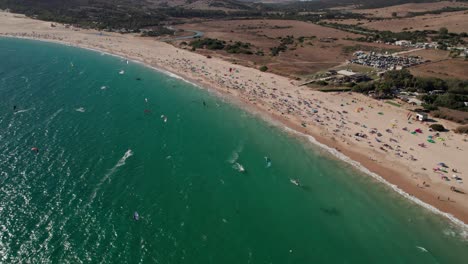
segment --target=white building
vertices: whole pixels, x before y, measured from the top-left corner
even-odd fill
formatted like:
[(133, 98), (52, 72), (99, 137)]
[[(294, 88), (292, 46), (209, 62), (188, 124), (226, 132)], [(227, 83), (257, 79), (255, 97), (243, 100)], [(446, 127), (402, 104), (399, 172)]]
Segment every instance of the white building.
[(427, 120), (427, 116), (428, 117), (426, 113), (417, 113), (416, 116), (419, 121), (423, 121)]
[(403, 40), (398, 40), (400, 41), (395, 41), (395, 45), (400, 46), (406, 46), (411, 45), (411, 41)]
[(350, 77), (356, 74), (356, 73), (351, 71), (345, 70), (340, 70), (336, 72), (340, 75), (341, 75)]

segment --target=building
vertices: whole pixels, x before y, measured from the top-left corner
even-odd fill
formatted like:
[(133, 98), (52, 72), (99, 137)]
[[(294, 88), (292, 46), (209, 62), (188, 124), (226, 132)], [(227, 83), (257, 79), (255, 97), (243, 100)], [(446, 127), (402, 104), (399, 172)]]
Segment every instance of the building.
[(371, 79), (370, 77), (365, 74), (359, 73), (354, 72), (346, 70), (341, 70), (337, 71), (337, 74), (343, 76), (343, 79), (347, 82), (353, 81), (354, 82), (361, 82), (370, 81)]
[(341, 70), (337, 71), (337, 74), (345, 76), (350, 77), (354, 75), (356, 75), (356, 73), (351, 71), (345, 70)]
[(403, 40), (398, 40), (400, 41), (395, 41), (395, 45), (400, 46), (407, 46), (411, 45), (411, 41)]
[(422, 121), (428, 120), (427, 119), (428, 115), (425, 113), (424, 113), (420, 112), (422, 113), (417, 113), (416, 116), (417, 120)]

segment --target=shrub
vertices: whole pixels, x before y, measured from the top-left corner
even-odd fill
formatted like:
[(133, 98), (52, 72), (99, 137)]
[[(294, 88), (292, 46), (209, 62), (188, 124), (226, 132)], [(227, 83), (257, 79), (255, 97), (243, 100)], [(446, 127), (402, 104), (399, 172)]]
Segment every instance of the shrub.
[(468, 134), (468, 125), (464, 125), (457, 127), (455, 130), (456, 133), (464, 134)]
[(264, 65), (260, 67), (259, 70), (263, 72), (266, 72), (268, 69), (268, 67)]
[(435, 131), (441, 132), (445, 131), (445, 127), (443, 125), (439, 124), (434, 124), (430, 125), (430, 128), (434, 130)]
[(328, 84), (326, 81), (322, 80), (315, 82), (319, 85), (323, 86), (327, 86)]

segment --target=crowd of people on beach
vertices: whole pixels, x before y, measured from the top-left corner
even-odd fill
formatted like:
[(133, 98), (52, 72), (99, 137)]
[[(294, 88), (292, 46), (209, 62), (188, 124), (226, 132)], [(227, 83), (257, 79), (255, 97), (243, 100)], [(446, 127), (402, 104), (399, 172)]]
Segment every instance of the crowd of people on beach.
[[(407, 113), (395, 110), (391, 106), (364, 96), (350, 93), (320, 93), (305, 87), (297, 86), (295, 82), (272, 74), (253, 71), (246, 67), (230, 64), (182, 50), (177, 50), (176, 54), (165, 53), (164, 49), (174, 50), (174, 47), (167, 47), (160, 43), (162, 51), (153, 55), (149, 46), (138, 49), (131, 49), (125, 46), (119, 46), (120, 39), (113, 39), (107, 36), (87, 35), (86, 46), (112, 53), (124, 55), (129, 59), (139, 60), (152, 66), (164, 69), (181, 75), (195, 82), (213, 87), (224, 95), (231, 96), (283, 120), (296, 125), (306, 133), (322, 136), (344, 146), (361, 148), (371, 161), (383, 165), (398, 160), (411, 169), (411, 175), (417, 182), (442, 181), (459, 191), (463, 185), (462, 171), (457, 171), (457, 178), (450, 178), (445, 172), (438, 170), (431, 174), (426, 165), (431, 156), (426, 152), (445, 153), (445, 149), (452, 151), (459, 151), (464, 156), (463, 146), (456, 145), (453, 132), (446, 132), (443, 136), (430, 131), (428, 125), (408, 117)], [(67, 41), (67, 36), (32, 32), (34, 33), (13, 33), (9, 35), (23, 37)], [(442, 160), (439, 162), (452, 162)]]

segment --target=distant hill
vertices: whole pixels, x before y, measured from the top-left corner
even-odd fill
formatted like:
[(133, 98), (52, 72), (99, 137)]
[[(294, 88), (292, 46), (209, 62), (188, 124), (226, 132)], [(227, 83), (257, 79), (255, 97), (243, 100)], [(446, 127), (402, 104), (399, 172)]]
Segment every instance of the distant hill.
[(52, 21), (70, 24), (75, 24), (85, 27), (103, 29), (114, 29), (129, 31), (136, 31), (144, 27), (157, 26), (165, 22), (171, 18), (226, 18), (229, 16), (244, 16), (261, 15), (253, 4), (242, 2), (235, 0), (0, 0), (0, 9), (9, 9), (13, 12), (27, 14), (25, 15), (47, 21)]
[(344, 4), (354, 4), (359, 5), (364, 8), (374, 8), (390, 6), (403, 4), (410, 3), (421, 3), (438, 2), (438, 0), (332, 0), (330, 1), (338, 3), (340, 2)]
[[(215, 19), (238, 18), (253, 18), (270, 17), (275, 14), (277, 18), (282, 18), (285, 13), (289, 19), (296, 19), (299, 12), (316, 11), (338, 6), (357, 4), (365, 8), (374, 8), (412, 2), (434, 2), (430, 0), (327, 0), (301, 1), (257, 0), (0, 0), (0, 9), (9, 9), (14, 12), (20, 13), (43, 20), (72, 24), (76, 24), (82, 27), (125, 31), (137, 31), (142, 28), (154, 26), (160, 26), (174, 18), (179, 19), (204, 18)], [(316, 20), (320, 17), (308, 17), (307, 20)]]

